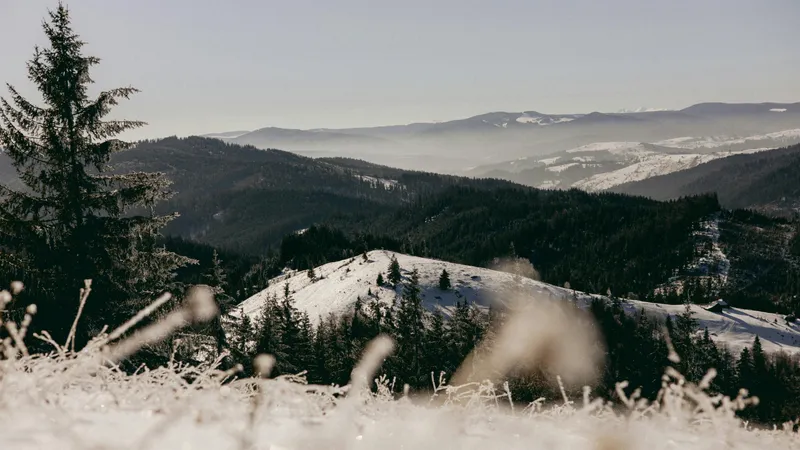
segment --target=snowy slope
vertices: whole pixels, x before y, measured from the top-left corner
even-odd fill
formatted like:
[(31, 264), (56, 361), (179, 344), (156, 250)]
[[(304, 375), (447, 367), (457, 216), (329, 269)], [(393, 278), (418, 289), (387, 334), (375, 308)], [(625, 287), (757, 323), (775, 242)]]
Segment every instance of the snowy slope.
[(682, 170), (685, 170), (724, 156), (720, 154), (660, 154), (647, 157), (641, 161), (620, 169), (592, 176), (573, 184), (573, 187), (589, 191), (596, 191), (605, 190), (624, 183), (637, 181)]
[(800, 129), (791, 129), (760, 135), (755, 135), (743, 137), (718, 136), (702, 137), (681, 137), (664, 140), (653, 143), (657, 145), (670, 146), (691, 149), (714, 148), (737, 146), (750, 143), (757, 144), (764, 141), (772, 141), (775, 148), (781, 144), (790, 144), (795, 143), (800, 137)]
[[(311, 280), (304, 271), (288, 273), (271, 281), (270, 287), (240, 304), (241, 310), (256, 321), (267, 295), (283, 296), (284, 284), (288, 283), (297, 308), (308, 313), (314, 323), (326, 315), (347, 312), (359, 297), (367, 300), (370, 291), (384, 302), (392, 302), (401, 292), (401, 287), (396, 290), (375, 286), (378, 273), (386, 274), (392, 255), (396, 256), (405, 277), (415, 268), (419, 273), (424, 305), (429, 309), (437, 308), (447, 314), (457, 301), (467, 300), (485, 309), (493, 301), (502, 301), (520, 283), (523, 290), (533, 298), (560, 298), (570, 302), (576, 295), (573, 291), (525, 278), (516, 278), (503, 272), (383, 251), (368, 252), (368, 263), (360, 257), (327, 264), (314, 269), (318, 280)], [(760, 337), (766, 350), (800, 354), (800, 324), (786, 324), (781, 315), (733, 308), (714, 314), (697, 305), (691, 306), (702, 327), (707, 327), (713, 338), (736, 352), (751, 344), (756, 334)], [(625, 308), (634, 314), (639, 308), (657, 315), (676, 315), (683, 312), (683, 305), (666, 305), (629, 300), (625, 302)], [(450, 274), (453, 290), (446, 292), (438, 290), (438, 279), (443, 268)], [(584, 307), (593, 296), (577, 293), (578, 302)]]
[(644, 155), (640, 161), (620, 169), (594, 175), (583, 180), (576, 182), (571, 186), (591, 192), (606, 190), (625, 183), (644, 180), (649, 178), (689, 169), (713, 160), (739, 154), (749, 154), (769, 150), (773, 148), (758, 148), (738, 151), (722, 151), (710, 153), (660, 154)]
[(596, 142), (542, 156), (519, 158), (515, 160), (472, 168), (471, 175), (501, 178), (544, 189), (560, 189), (577, 188), (589, 191), (602, 191), (624, 183), (638, 181), (695, 167), (713, 160), (739, 154), (754, 153), (800, 143), (800, 129), (791, 129), (772, 133), (747, 136), (676, 137), (655, 142), (618, 141)]
[(567, 153), (599, 152), (603, 151), (618, 155), (632, 154), (637, 155), (652, 154), (654, 152), (646, 147), (644, 143), (636, 142), (598, 142), (566, 150)]

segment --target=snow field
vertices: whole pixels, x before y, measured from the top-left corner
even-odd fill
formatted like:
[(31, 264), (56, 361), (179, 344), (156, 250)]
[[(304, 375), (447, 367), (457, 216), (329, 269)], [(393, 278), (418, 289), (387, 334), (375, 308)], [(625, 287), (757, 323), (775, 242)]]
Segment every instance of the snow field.
[[(755, 430), (734, 418), (734, 411), (749, 404), (744, 395), (734, 399), (707, 396), (703, 391), (713, 373), (697, 386), (686, 383), (675, 371), (666, 373), (658, 402), (646, 403), (619, 383), (617, 406), (589, 397), (587, 389), (582, 399), (565, 398), (552, 404), (515, 402), (512, 391), (486, 380), (453, 387), (440, 380), (432, 383), (433, 393), (395, 397), (388, 388), (394, 380), (373, 378), (384, 357), (393, 350), (391, 341), (381, 336), (370, 344), (354, 371), (351, 383), (344, 387), (307, 385), (301, 375), (266, 379), (275, 360), (262, 354), (253, 364), (265, 378), (236, 379), (236, 369), (225, 372), (217, 369), (219, 360), (195, 367), (176, 364), (125, 374), (114, 362), (120, 356), (166, 337), (180, 328), (180, 321), (208, 321), (212, 312), (208, 292), (195, 292), (184, 306), (126, 339), (117, 340), (121, 333), (148, 314), (148, 309), (115, 332), (99, 336), (78, 353), (52, 341), (54, 352), (48, 356), (30, 356), (12, 341), (2, 343), (6, 359), (0, 361), (0, 412), (3, 416), (0, 445), (17, 450), (46, 449), (346, 449), (624, 449), (799, 448), (800, 441), (790, 429)], [(454, 278), (479, 276), (472, 269)], [(562, 319), (554, 316), (541, 318), (560, 325)], [(538, 334), (524, 334), (526, 346)]]
[[(297, 309), (307, 312), (313, 324), (332, 313), (339, 314), (350, 311), (359, 296), (364, 302), (370, 300), (369, 293), (389, 306), (402, 292), (402, 287), (376, 286), (377, 275), (382, 272), (385, 278), (392, 257), (396, 257), (406, 278), (414, 269), (418, 270), (423, 304), (429, 310), (439, 309), (446, 317), (458, 302), (468, 301), (480, 308), (487, 309), (492, 301), (503, 302), (517, 297), (520, 289), (526, 299), (558, 299), (585, 307), (599, 295), (590, 295), (498, 271), (378, 250), (369, 252), (367, 262), (361, 256), (319, 266), (314, 271), (318, 279), (311, 280), (305, 271), (295, 272), (290, 271), (270, 282), (270, 287), (241, 303), (239, 308), (253, 320), (258, 320), (261, 308), (268, 295), (283, 296), (284, 284), (288, 284)], [(783, 351), (790, 354), (800, 353), (800, 324), (787, 324), (782, 315), (735, 308), (726, 309), (719, 313), (707, 311), (702, 306), (691, 305), (701, 328), (708, 328), (711, 337), (737, 354), (744, 348), (751, 346), (755, 336), (759, 336), (766, 351)], [(673, 305), (626, 300), (623, 305), (632, 315), (641, 310), (657, 316), (678, 315), (684, 311), (684, 305)], [(438, 289), (438, 280), (443, 268), (449, 273), (453, 288), (447, 292)], [(707, 225), (705, 231), (713, 238), (716, 224), (712, 219)], [(714, 254), (721, 264), (727, 260), (717, 245), (719, 252)]]

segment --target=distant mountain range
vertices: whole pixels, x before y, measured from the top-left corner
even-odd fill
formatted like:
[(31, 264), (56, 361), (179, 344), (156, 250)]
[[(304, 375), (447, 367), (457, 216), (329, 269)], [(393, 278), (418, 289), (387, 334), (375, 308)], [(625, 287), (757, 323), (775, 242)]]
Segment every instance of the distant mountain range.
[(535, 111), (511, 112), (493, 112), (463, 119), (440, 122), (363, 128), (300, 130), (267, 127), (245, 133), (239, 132), (217, 133), (206, 136), (265, 149), (276, 148), (314, 157), (327, 156), (343, 156), (401, 168), (451, 173), (463, 173), (471, 168), (495, 165), (502, 162), (554, 153), (600, 142), (656, 143), (673, 139), (701, 139), (709, 135), (721, 140), (739, 139), (800, 128), (800, 103), (769, 103), (749, 104), (701, 103), (678, 111), (662, 110), (647, 110), (620, 113), (548, 114)]

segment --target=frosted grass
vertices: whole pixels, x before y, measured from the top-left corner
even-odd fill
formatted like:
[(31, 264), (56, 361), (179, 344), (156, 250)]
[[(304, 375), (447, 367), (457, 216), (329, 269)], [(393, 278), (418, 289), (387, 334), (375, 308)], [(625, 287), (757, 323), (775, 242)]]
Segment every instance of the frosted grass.
[(562, 398), (556, 402), (517, 403), (505, 384), (489, 381), (467, 381), (461, 386), (448, 386), (444, 377), (432, 378), (433, 393), (420, 396), (391, 394), (394, 381), (384, 377), (375, 379), (375, 372), (394, 346), (389, 338), (380, 337), (371, 343), (354, 371), (351, 384), (341, 387), (308, 385), (302, 375), (268, 378), (274, 359), (266, 355), (256, 359), (255, 368), (260, 377), (237, 379), (235, 371), (219, 371), (217, 361), (195, 367), (175, 363), (126, 375), (114, 362), (120, 348), (128, 351), (178, 328), (177, 316), (186, 321), (208, 320), (210, 309), (206, 292), (199, 290), (186, 305), (164, 319), (117, 343), (103, 334), (79, 352), (53, 342), (54, 352), (46, 356), (30, 356), (10, 338), (3, 342), (6, 359), (0, 361), (0, 448), (16, 449), (366, 449), (637, 449), (800, 448), (800, 441), (790, 427), (756, 431), (733, 415), (751, 402), (744, 393), (735, 399), (708, 395), (705, 391), (714, 375), (713, 371), (697, 386), (688, 383), (673, 369), (664, 374), (662, 389), (656, 402), (643, 401), (623, 383), (618, 384), (618, 400), (613, 404), (589, 397), (587, 389), (581, 399)]

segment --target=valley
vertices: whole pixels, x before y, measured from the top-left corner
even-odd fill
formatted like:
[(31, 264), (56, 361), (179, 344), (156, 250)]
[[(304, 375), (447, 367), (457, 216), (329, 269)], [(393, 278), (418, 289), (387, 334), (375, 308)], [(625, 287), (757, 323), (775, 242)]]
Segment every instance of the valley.
[[(621, 142), (668, 147), (670, 151), (699, 154), (779, 147), (800, 142), (800, 103), (783, 104), (777, 103), (745, 104), (701, 103), (677, 111), (649, 111), (618, 113), (545, 114), (536, 111), (514, 112), (492, 112), (467, 118), (433, 123), (420, 123), (366, 128), (297, 130), (267, 127), (249, 132), (214, 133), (210, 136), (230, 142), (266, 149), (277, 148), (312, 157), (338, 156), (365, 160), (379, 164), (410, 169), (456, 174), (483, 175), (492, 170), (499, 170), (501, 178), (512, 179), (519, 170), (510, 162), (525, 161), (531, 164), (559, 153), (596, 143)], [(529, 176), (512, 180), (539, 187), (549, 179), (530, 173)]]
[(566, 8), (559, 2), (337, 4), (296, 2), (173, 5), (169, 2), (83, 2), (11, 0), (11, 14), (0, 14), (0, 35), (6, 44), (0, 76), (0, 284), (0, 406), (4, 441), (12, 448), (126, 449), (513, 449), (796, 448), (800, 421), (800, 108), (796, 101), (795, 16), (789, 5), (672, 3), (644, 8), (584, 1)]

